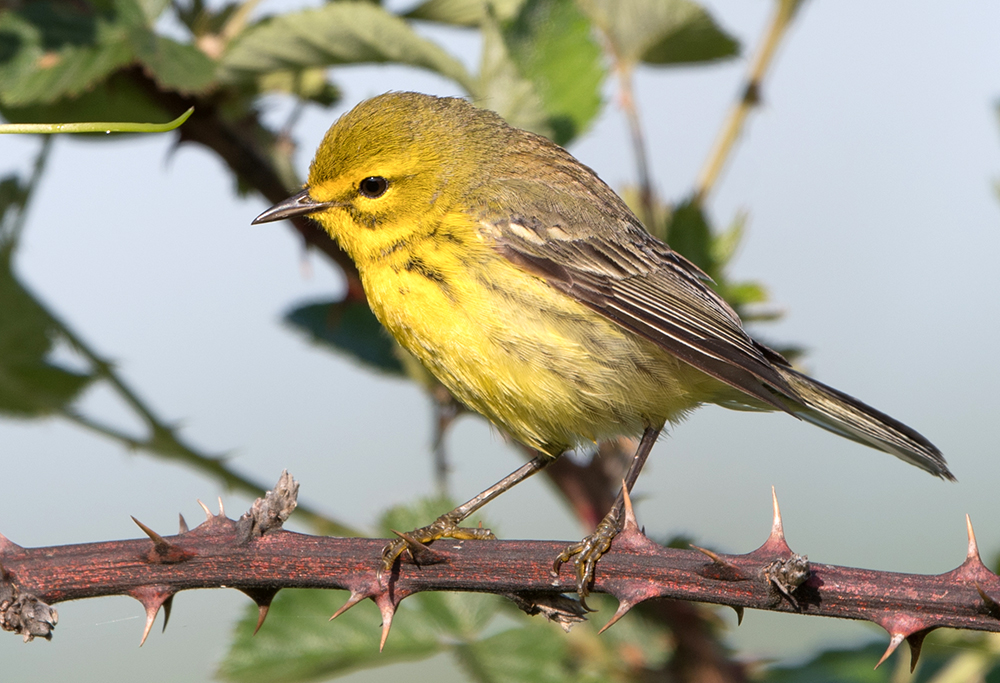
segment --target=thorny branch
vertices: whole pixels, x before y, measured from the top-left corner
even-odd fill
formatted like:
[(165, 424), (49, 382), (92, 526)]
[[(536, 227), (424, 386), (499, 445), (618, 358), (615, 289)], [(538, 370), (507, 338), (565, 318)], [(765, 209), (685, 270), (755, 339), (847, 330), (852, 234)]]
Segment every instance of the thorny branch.
[[(286, 587), (348, 589), (352, 596), (335, 616), (368, 597), (376, 603), (383, 617), (382, 645), (387, 637), (397, 605), (405, 598), (420, 591), (476, 591), (509, 596), (529, 613), (541, 612), (567, 628), (584, 617), (577, 604), (560, 594), (573, 589), (576, 580), (571, 566), (555, 577), (550, 574), (552, 560), (565, 544), (551, 541), (444, 541), (411, 549), (413, 559), (399, 564), (380, 582), (375, 574), (385, 540), (312, 536), (285, 531), (280, 527), (295, 508), (298, 484), (285, 472), (274, 490), (236, 521), (207, 511), (207, 520), (190, 531), (182, 520), (180, 534), (165, 538), (139, 522), (148, 539), (25, 549), (0, 536), (0, 628), (22, 634), (27, 642), (35, 637), (50, 638), (58, 617), (51, 604), (67, 600), (110, 595), (131, 595), (143, 604), (147, 617), (144, 641), (161, 606), (168, 612), (174, 594), (184, 589), (235, 587), (259, 604), (261, 626), (275, 593)], [(1000, 632), (1000, 578), (982, 563), (970, 523), (968, 557), (957, 569), (938, 575), (905, 574), (811, 563), (803, 556), (792, 552), (784, 538), (781, 516), (775, 499), (772, 531), (762, 546), (747, 554), (729, 555), (698, 548), (683, 550), (662, 547), (644, 536), (628, 503), (625, 527), (599, 565), (592, 591), (614, 594), (620, 606), (604, 628), (611, 626), (635, 605), (655, 597), (729, 605), (741, 616), (747, 608), (872, 621), (888, 631), (892, 640), (880, 663), (905, 639), (909, 642), (914, 667), (925, 635), (940, 627)]]

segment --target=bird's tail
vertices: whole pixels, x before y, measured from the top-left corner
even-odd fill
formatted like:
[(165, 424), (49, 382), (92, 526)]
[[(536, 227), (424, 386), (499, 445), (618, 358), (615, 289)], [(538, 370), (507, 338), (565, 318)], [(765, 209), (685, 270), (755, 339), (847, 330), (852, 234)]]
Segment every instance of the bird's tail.
[(786, 366), (774, 365), (778, 371), (798, 395), (798, 401), (783, 397), (790, 412), (801, 418), (837, 434), (888, 453), (944, 479), (955, 480), (939, 450), (919, 433), (896, 420), (845, 394), (808, 377)]

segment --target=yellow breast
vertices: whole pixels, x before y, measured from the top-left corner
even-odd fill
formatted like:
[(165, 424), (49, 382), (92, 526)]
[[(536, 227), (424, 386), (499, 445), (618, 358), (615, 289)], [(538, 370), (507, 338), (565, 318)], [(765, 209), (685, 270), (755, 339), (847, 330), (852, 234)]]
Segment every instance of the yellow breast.
[(481, 413), (526, 444), (553, 455), (585, 442), (620, 434), (638, 435), (644, 427), (676, 419), (717, 393), (721, 384), (613, 323), (503, 258), (476, 232), (445, 221), (437, 230), (423, 231), (365, 260), (356, 259), (372, 310), (403, 347), (418, 357), (459, 400)]

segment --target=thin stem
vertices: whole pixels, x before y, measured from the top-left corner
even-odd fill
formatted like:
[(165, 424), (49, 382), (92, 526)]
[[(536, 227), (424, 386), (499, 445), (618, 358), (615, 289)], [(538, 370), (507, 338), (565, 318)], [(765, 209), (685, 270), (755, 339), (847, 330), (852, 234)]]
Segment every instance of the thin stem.
[[(178, 441), (171, 431), (163, 431), (149, 439), (139, 439), (116, 428), (94, 420), (71, 409), (62, 409), (59, 414), (65, 419), (82, 428), (117, 442), (131, 450), (142, 450), (159, 456), (182, 461), (193, 468), (222, 482), (228, 489), (245, 493), (254, 496), (263, 496), (267, 489), (263, 485), (238, 473), (226, 465), (224, 460), (199, 454)], [(307, 523), (321, 534), (352, 537), (361, 536), (360, 532), (321, 514), (309, 506), (300, 503), (296, 510), (297, 519)]]
[(696, 182), (694, 204), (703, 204), (708, 194), (715, 185), (722, 170), (743, 130), (747, 118), (752, 108), (759, 104), (761, 85), (768, 70), (772, 63), (774, 55), (800, 4), (799, 0), (779, 0), (771, 21), (765, 31), (764, 38), (750, 67), (741, 97), (730, 111), (710, 154)]
[(651, 221), (654, 215), (654, 195), (644, 135), (635, 98), (632, 80), (633, 70), (632, 66), (616, 60), (617, 66), (616, 71), (618, 76), (620, 91), (619, 95), (620, 105), (626, 117), (628, 124), (638, 171), (641, 212), (640, 218), (648, 228), (652, 229)]
[(121, 122), (80, 122), (58, 123), (22, 123), (0, 124), (0, 134), (44, 134), (48, 135), (63, 133), (100, 133), (109, 134), (113, 132), (146, 133), (158, 133), (167, 132), (175, 129), (185, 122), (193, 112), (193, 106), (173, 120), (165, 123)]
[(31, 175), (28, 181), (25, 192), (17, 206), (16, 214), (10, 224), (9, 232), (5, 237), (3, 227), (0, 224), (0, 244), (8, 242), (15, 246), (25, 225), (28, 205), (41, 179), (52, 148), (52, 137), (45, 137), (35, 159)]
[(219, 34), (225, 43), (229, 42), (234, 38), (246, 27), (251, 13), (259, 3), (259, 0), (247, 0), (234, 11), (225, 24)]

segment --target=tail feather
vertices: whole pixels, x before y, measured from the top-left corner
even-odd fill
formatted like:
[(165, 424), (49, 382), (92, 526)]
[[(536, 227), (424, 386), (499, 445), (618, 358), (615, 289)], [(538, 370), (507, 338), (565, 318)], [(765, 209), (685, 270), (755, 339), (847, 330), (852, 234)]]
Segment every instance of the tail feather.
[(925, 438), (914, 430), (850, 396), (823, 384), (786, 366), (774, 366), (798, 395), (794, 399), (783, 397), (791, 413), (801, 418), (837, 434), (888, 453), (944, 479), (955, 480), (939, 450)]

